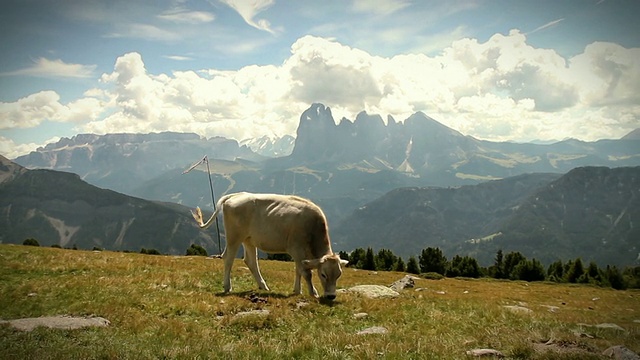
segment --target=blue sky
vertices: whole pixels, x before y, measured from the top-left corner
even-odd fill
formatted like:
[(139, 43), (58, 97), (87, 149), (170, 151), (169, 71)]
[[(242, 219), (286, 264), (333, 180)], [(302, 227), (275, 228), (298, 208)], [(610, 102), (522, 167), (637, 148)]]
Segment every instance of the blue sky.
[(248, 137), (294, 135), (301, 112), (317, 101), (330, 107), (337, 122), (344, 117), (352, 120), (362, 110), (401, 121), (419, 110), (464, 134), (495, 141), (524, 141), (575, 138), (591, 141), (603, 138), (618, 138), (640, 126), (640, 27), (635, 16), (640, 12), (640, 2), (604, 0), (524, 1), (409, 1), (405, 0), (301, 1), (258, 0), (160, 1), (82, 0), (52, 1), (38, 0), (4, 0), (0, 6), (0, 154), (13, 158), (57, 139), (83, 133), (185, 131), (207, 136), (223, 136), (240, 140)]

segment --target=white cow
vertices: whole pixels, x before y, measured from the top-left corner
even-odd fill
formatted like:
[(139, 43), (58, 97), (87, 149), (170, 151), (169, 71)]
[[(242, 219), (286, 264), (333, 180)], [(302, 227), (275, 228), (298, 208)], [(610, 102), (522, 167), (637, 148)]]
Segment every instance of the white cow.
[(309, 200), (294, 196), (270, 194), (255, 194), (243, 192), (226, 195), (219, 200), (215, 212), (205, 224), (200, 208), (191, 213), (202, 228), (206, 228), (212, 224), (218, 213), (222, 210), (226, 235), (226, 247), (222, 255), (224, 262), (224, 291), (228, 292), (232, 290), (230, 276), (231, 268), (240, 243), (244, 248), (244, 261), (252, 273), (260, 289), (270, 290), (260, 272), (257, 259), (257, 249), (270, 253), (289, 253), (295, 262), (296, 270), (293, 293), (301, 295), (301, 276), (306, 280), (311, 295), (318, 298), (318, 293), (312, 283), (312, 270), (316, 268), (324, 290), (324, 297), (332, 301), (336, 296), (336, 282), (342, 273), (341, 265), (349, 263), (332, 252), (326, 219), (321, 209)]

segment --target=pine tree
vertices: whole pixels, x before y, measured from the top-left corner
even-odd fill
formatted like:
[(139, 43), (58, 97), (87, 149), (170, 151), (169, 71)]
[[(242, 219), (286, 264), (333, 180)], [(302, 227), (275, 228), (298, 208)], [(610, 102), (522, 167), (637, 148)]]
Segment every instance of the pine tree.
[(372, 248), (369, 247), (366, 252), (366, 254), (364, 260), (362, 269), (367, 270), (376, 270), (376, 264), (375, 259)]
[(435, 272), (445, 276), (448, 261), (439, 248), (430, 248), (423, 249), (419, 258), (420, 271), (423, 273), (431, 272)]
[(559, 260), (549, 265), (547, 272), (547, 279), (550, 281), (560, 282), (563, 281), (564, 275), (564, 270), (563, 265), (561, 260)]
[(499, 249), (496, 254), (496, 256), (494, 260), (493, 273), (493, 277), (497, 279), (501, 279), (506, 278), (506, 277), (504, 273), (503, 250)]
[(571, 266), (565, 274), (565, 280), (570, 283), (577, 283), (584, 273), (584, 270), (582, 262), (580, 258), (577, 258), (576, 260), (571, 263)]
[(418, 263), (418, 262), (414, 256), (410, 256), (407, 265), (407, 272), (410, 273), (415, 274), (419, 274), (420, 272), (420, 267)]

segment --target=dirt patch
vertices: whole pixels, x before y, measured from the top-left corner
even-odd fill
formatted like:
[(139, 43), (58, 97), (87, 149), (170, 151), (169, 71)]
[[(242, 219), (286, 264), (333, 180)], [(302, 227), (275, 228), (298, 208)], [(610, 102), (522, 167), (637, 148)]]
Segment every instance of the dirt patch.
[(582, 356), (598, 354), (598, 351), (595, 349), (580, 343), (569, 341), (556, 341), (550, 340), (546, 342), (542, 342), (534, 343), (533, 346), (534, 350), (539, 353), (544, 353), (549, 352), (557, 354), (572, 354), (577, 356), (584, 355)]
[(0, 320), (0, 324), (6, 323), (21, 331), (31, 331), (36, 328), (42, 326), (50, 328), (70, 330), (71, 329), (78, 329), (88, 327), (107, 327), (110, 323), (108, 320), (101, 317), (74, 317), (64, 315), (66, 316), (39, 317), (37, 318), (28, 318), (9, 320), (8, 321)]

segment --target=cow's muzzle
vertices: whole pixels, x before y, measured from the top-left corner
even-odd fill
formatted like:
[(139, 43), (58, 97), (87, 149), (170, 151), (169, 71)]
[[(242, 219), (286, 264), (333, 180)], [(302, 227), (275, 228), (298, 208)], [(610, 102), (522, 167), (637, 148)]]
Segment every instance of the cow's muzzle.
[(326, 298), (324, 299), (330, 300), (332, 301), (336, 299), (336, 295), (334, 294), (331, 294), (323, 296)]

